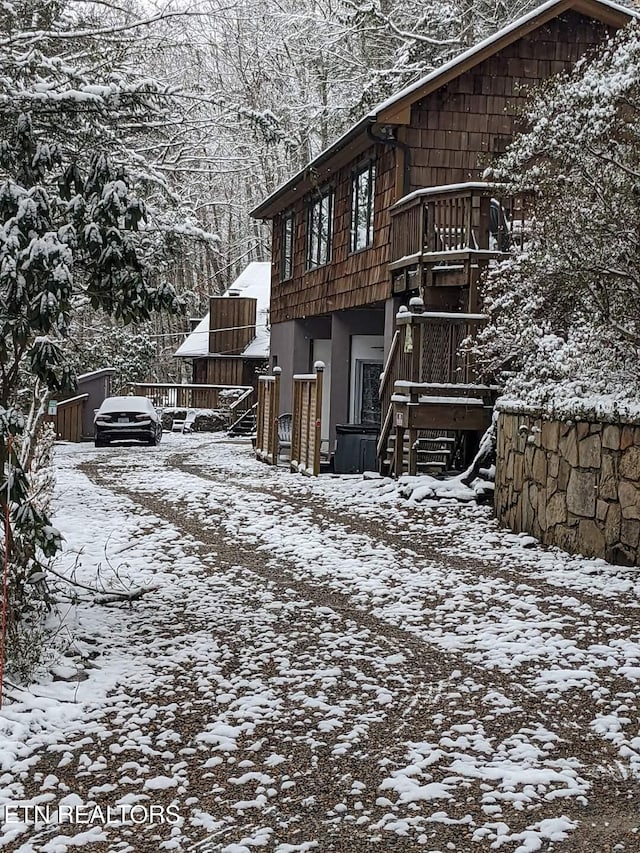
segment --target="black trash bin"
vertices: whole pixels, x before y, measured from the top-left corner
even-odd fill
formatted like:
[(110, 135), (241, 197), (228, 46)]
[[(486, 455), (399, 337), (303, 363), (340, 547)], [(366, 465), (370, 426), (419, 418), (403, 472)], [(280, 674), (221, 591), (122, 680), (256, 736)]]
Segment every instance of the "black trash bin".
[(376, 448), (379, 429), (376, 425), (356, 424), (336, 425), (336, 449), (334, 459), (334, 472), (341, 474), (362, 473), (368, 470), (377, 471), (377, 465)]

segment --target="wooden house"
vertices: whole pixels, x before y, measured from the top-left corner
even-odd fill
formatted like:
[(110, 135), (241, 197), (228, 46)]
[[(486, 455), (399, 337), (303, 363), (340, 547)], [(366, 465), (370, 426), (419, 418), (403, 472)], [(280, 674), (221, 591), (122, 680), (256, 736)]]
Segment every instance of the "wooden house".
[(521, 109), (532, 88), (551, 76), (567, 70), (630, 20), (633, 11), (603, 0), (550, 0), (378, 106), (252, 211), (253, 217), (273, 222), (271, 281), (271, 365), (281, 367), (280, 410), (291, 410), (291, 375), (307, 372), (317, 359), (325, 363), (322, 436), (332, 446), (338, 423), (377, 423), (381, 430), (380, 457), (389, 452), (393, 471), (417, 470), (419, 459), (442, 449), (442, 442), (430, 451), (428, 442), (439, 436), (458, 444), (459, 457), (473, 449), (470, 439), (489, 423), (493, 389), (481, 384), (459, 352), (459, 342), (483, 320), (476, 288), (483, 269), (506, 250), (514, 235), (505, 232), (526, 218), (518, 200), (496, 200), (496, 190), (481, 179), (521, 126)]
[(200, 385), (237, 386), (256, 386), (258, 373), (266, 366), (269, 354), (269, 333), (270, 263), (254, 262), (249, 264), (222, 296), (210, 297), (208, 313), (195, 327), (175, 353), (176, 357), (192, 360), (192, 383)]

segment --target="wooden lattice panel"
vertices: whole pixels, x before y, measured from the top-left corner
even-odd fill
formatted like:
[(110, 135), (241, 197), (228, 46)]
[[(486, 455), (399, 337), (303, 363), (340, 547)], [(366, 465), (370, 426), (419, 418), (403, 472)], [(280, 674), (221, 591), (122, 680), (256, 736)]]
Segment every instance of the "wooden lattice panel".
[(257, 427), (255, 452), (258, 459), (269, 464), (277, 464), (278, 458), (278, 446), (277, 419), (279, 411), (280, 369), (275, 367), (273, 376), (259, 376), (258, 385)]
[(322, 382), (324, 366), (318, 361), (315, 374), (293, 376), (294, 387), (293, 400), (291, 469), (310, 475), (317, 476), (320, 469), (320, 432), (321, 428), (320, 415), (322, 408)]

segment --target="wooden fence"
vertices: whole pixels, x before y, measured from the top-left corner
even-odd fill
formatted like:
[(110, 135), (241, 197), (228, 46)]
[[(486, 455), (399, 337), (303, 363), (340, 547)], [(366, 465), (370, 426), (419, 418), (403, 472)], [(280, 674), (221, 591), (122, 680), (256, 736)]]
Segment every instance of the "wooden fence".
[(253, 390), (251, 386), (198, 384), (142, 383), (132, 383), (130, 387), (135, 395), (148, 397), (156, 408), (190, 408), (211, 409), (230, 408), (230, 404), (241, 395), (246, 402), (245, 408), (251, 408), (250, 395), (244, 396), (245, 392)]
[(275, 367), (271, 376), (259, 376), (258, 381), (258, 395), (255, 452), (257, 459), (266, 463), (276, 465), (278, 461), (278, 424), (281, 368)]
[(58, 440), (74, 442), (80, 442), (82, 438), (83, 414), (85, 402), (89, 397), (89, 394), (82, 394), (70, 399), (58, 402), (55, 418), (56, 431)]
[(313, 374), (297, 375), (293, 376), (293, 401), (290, 470), (313, 476), (318, 476), (320, 469), (321, 421), (322, 403), (322, 393), (324, 364), (316, 361)]

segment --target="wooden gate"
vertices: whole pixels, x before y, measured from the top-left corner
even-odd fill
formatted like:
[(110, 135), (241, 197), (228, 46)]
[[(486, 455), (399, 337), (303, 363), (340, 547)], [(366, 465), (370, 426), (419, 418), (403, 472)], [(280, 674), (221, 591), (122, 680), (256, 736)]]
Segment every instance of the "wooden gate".
[(257, 409), (256, 440), (255, 450), (256, 458), (268, 464), (277, 464), (278, 458), (278, 424), (281, 368), (275, 367), (271, 376), (260, 376), (258, 380), (258, 396)]
[(82, 429), (83, 413), (85, 402), (89, 397), (89, 394), (82, 394), (70, 399), (62, 401), (57, 403), (57, 409), (55, 417), (56, 430), (58, 440), (73, 442), (80, 442), (82, 439)]
[(293, 401), (290, 470), (313, 476), (318, 476), (320, 469), (321, 421), (322, 403), (322, 391), (324, 366), (323, 362), (315, 362), (313, 374), (295, 375), (293, 379)]

